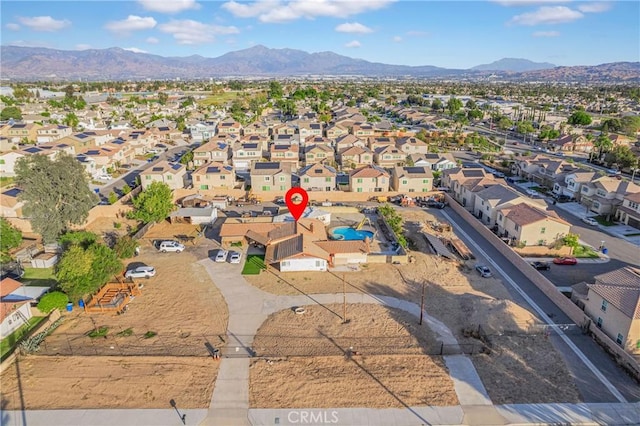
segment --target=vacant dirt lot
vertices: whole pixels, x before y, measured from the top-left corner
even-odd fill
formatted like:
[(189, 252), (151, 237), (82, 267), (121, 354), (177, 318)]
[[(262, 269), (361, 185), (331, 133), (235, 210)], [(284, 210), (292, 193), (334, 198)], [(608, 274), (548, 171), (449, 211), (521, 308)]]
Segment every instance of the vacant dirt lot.
[[(196, 263), (197, 258), (189, 252), (161, 254), (148, 247), (143, 247), (142, 255), (132, 260), (155, 266), (158, 274), (153, 278), (141, 281), (143, 285), (142, 294), (132, 301), (127, 312), (122, 315), (106, 313), (84, 313), (77, 307), (66, 316), (62, 325), (46, 338), (37, 355), (30, 355), (19, 362), (20, 377), (27, 408), (166, 408), (171, 397), (184, 407), (208, 407), (217, 371), (217, 363), (209, 358), (205, 343), (215, 346), (222, 346), (228, 320), (226, 303), (202, 266)], [(17, 388), (17, 371), (13, 368), (2, 374), (2, 394), (11, 395), (13, 407), (18, 407)], [(108, 327), (107, 337), (89, 338), (87, 334), (98, 327)]]
[(434, 350), (439, 346), (433, 334), (426, 325), (419, 326), (414, 318), (402, 311), (371, 305), (347, 305), (347, 323), (343, 324), (336, 312), (343, 312), (343, 305), (306, 306), (306, 313), (299, 315), (290, 310), (274, 313), (261, 327), (253, 343), (258, 355), (269, 357), (252, 362), (250, 377), (250, 406), (264, 408), (289, 407), (371, 407), (380, 408), (424, 405), (457, 406), (458, 402), (450, 376), (440, 356), (420, 355)]
[[(528, 403), (578, 400), (578, 392), (561, 358), (544, 336), (533, 336), (525, 333), (529, 326), (538, 322), (529, 311), (513, 303), (509, 293), (498, 278), (481, 278), (473, 268), (476, 261), (448, 261), (429, 254), (424, 238), (417, 233), (427, 222), (437, 219), (428, 213), (417, 209), (403, 209), (405, 227), (417, 251), (409, 253), (416, 258), (414, 263), (405, 265), (370, 264), (358, 272), (323, 273), (319, 272), (281, 273), (272, 270), (244, 278), (257, 287), (276, 294), (342, 293), (344, 276), (347, 291), (392, 296), (419, 304), (424, 283), (426, 312), (448, 325), (461, 344), (479, 344), (477, 329), (481, 325), (493, 343), (493, 352), (488, 355), (474, 355), (472, 359), (491, 397), (495, 402)], [(508, 339), (499, 334), (509, 331), (519, 335)], [(445, 236), (452, 237), (452, 232), (445, 232)]]
[(170, 408), (169, 401), (174, 398), (181, 408), (205, 408), (209, 406), (219, 364), (210, 358), (194, 357), (59, 357), (29, 356), (21, 359), (2, 374), (2, 401), (6, 402), (8, 410), (126, 408)]

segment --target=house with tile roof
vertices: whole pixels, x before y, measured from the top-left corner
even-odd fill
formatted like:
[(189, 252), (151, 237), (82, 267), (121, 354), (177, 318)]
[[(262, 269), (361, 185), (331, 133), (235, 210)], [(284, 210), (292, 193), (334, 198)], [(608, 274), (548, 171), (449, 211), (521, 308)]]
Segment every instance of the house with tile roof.
[(263, 160), (263, 149), (261, 143), (251, 142), (238, 142), (233, 146), (232, 155), (232, 161), (233, 167), (237, 170), (247, 170), (251, 168), (254, 163)]
[(374, 165), (368, 165), (352, 170), (349, 174), (349, 190), (352, 192), (362, 192), (366, 193), (383, 192), (389, 191), (390, 181), (390, 176), (388, 172), (382, 168)]
[(597, 176), (597, 172), (583, 170), (579, 170), (572, 173), (568, 173), (563, 180), (555, 181), (553, 189), (553, 193), (559, 196), (562, 195), (569, 197), (571, 199), (580, 200), (582, 184), (583, 185), (590, 182)]
[(457, 162), (451, 153), (428, 153), (424, 154), (412, 154), (408, 156), (414, 166), (428, 166), (434, 171), (441, 171), (457, 167)]
[(585, 312), (601, 330), (631, 354), (640, 354), (640, 270), (634, 267), (628, 266), (595, 276), (595, 284), (587, 284), (588, 292), (583, 302)]
[(275, 139), (276, 135), (285, 135), (292, 136), (296, 134), (297, 132), (297, 127), (295, 124), (291, 123), (282, 123), (272, 127), (272, 135), (275, 141)]
[(491, 228), (496, 224), (498, 216), (498, 212), (505, 207), (512, 207), (520, 203), (529, 202), (521, 194), (504, 185), (493, 185), (480, 191), (475, 194), (475, 202), (473, 214), (488, 227)]
[(335, 159), (335, 153), (332, 147), (327, 145), (321, 144), (319, 145), (309, 145), (305, 146), (304, 151), (304, 159), (306, 165), (320, 163), (324, 162), (333, 163)]
[(275, 162), (281, 162), (290, 164), (291, 168), (293, 171), (297, 170), (299, 163), (299, 145), (282, 145), (273, 143), (270, 147), (270, 161)]
[(569, 234), (571, 225), (567, 222), (560, 218), (553, 211), (545, 211), (523, 202), (519, 204), (503, 207), (497, 210), (497, 218), (496, 222), (498, 229), (498, 235), (504, 238), (509, 238), (511, 245), (535, 246), (551, 244)]
[(624, 224), (640, 230), (640, 192), (635, 193), (624, 194), (622, 205), (617, 210), (616, 219)]
[(330, 257), (328, 253), (314, 243), (313, 239), (309, 235), (297, 235), (286, 240), (267, 246), (265, 257), (265, 263), (277, 267), (281, 272), (312, 271), (325, 271), (328, 269)]
[(333, 125), (329, 125), (326, 129), (326, 134), (327, 138), (332, 139), (336, 139), (342, 136), (349, 134), (348, 128), (337, 124), (331, 124)]
[(335, 139), (334, 146), (339, 153), (341, 150), (355, 146), (362, 147), (367, 147), (367, 143), (366, 140), (357, 138), (356, 136), (349, 134), (338, 137)]
[(640, 186), (626, 180), (619, 180), (613, 177), (603, 176), (581, 186), (581, 204), (585, 205), (589, 210), (600, 215), (608, 215), (615, 216), (618, 208), (623, 204), (623, 200), (626, 195), (640, 192)]
[(302, 140), (301, 141), (301, 145), (305, 147), (315, 145), (324, 145), (328, 147), (332, 147), (333, 145), (331, 140), (325, 137), (321, 136), (319, 136), (311, 135)]
[(36, 140), (38, 144), (43, 143), (48, 143), (56, 141), (64, 137), (71, 136), (73, 130), (71, 127), (62, 125), (47, 125), (37, 129), (36, 133), (37, 135)]
[(323, 164), (310, 164), (299, 170), (298, 174), (300, 183), (300, 187), (308, 191), (332, 191), (336, 189), (336, 179), (337, 173), (334, 168)]
[(170, 163), (166, 161), (160, 161), (152, 167), (148, 168), (140, 173), (140, 180), (143, 191), (154, 182), (162, 182), (168, 185), (172, 190), (184, 188), (184, 179), (186, 175), (186, 166), (178, 163)]
[(488, 173), (482, 168), (451, 168), (453, 169), (444, 170), (441, 178), (442, 186), (450, 188), (451, 196), (467, 210), (472, 211), (475, 207), (475, 194), (491, 186), (500, 184), (495, 179), (493, 175)]
[(227, 119), (217, 124), (217, 134), (226, 135), (228, 134), (241, 135), (242, 129), (242, 125), (234, 120), (232, 119)]
[(4, 190), (0, 194), (0, 216), (7, 218), (13, 217), (14, 218), (22, 218), (22, 208), (24, 205), (24, 201), (19, 200), (18, 197), (22, 191), (20, 188), (15, 187)]
[(378, 137), (371, 137), (367, 138), (367, 144), (368, 148), (374, 151), (379, 148), (394, 147), (396, 146), (396, 139), (392, 137), (384, 136)]
[(196, 167), (201, 166), (209, 162), (217, 162), (225, 164), (228, 164), (231, 157), (231, 151), (228, 143), (212, 140), (198, 147), (193, 150), (193, 162)]
[(221, 189), (234, 189), (236, 176), (234, 168), (231, 166), (216, 162), (212, 162), (203, 165), (197, 169), (192, 174), (193, 187), (198, 190)]
[(433, 173), (429, 167), (422, 166), (400, 167), (398, 166), (393, 168), (391, 179), (391, 186), (394, 191), (409, 193), (419, 193), (432, 191), (433, 187)]
[(37, 131), (43, 127), (39, 124), (31, 123), (32, 124), (24, 123), (16, 123), (9, 126), (2, 127), (2, 136), (6, 137), (10, 140), (17, 143), (25, 141), (37, 142)]
[(255, 135), (267, 138), (270, 136), (270, 127), (263, 123), (255, 122), (248, 125), (243, 128), (243, 136)]
[(355, 122), (351, 127), (351, 134), (359, 138), (366, 138), (375, 136), (375, 129), (370, 123), (362, 122)]
[(390, 145), (392, 146), (379, 147), (374, 150), (374, 161), (378, 166), (386, 168), (391, 168), (397, 166), (403, 166), (406, 162), (406, 154), (394, 145)]
[(396, 140), (396, 146), (407, 155), (416, 154), (427, 154), (429, 148), (427, 143), (415, 137), (412, 136), (408, 137), (401, 137)]
[(10, 278), (5, 278), (0, 281), (0, 338), (5, 338), (28, 322), (28, 320), (32, 317), (29, 300), (18, 300), (6, 298), (21, 287), (23, 284)]
[(257, 162), (253, 164), (250, 172), (251, 186), (252, 191), (256, 192), (279, 191), (286, 191), (291, 188), (292, 174), (290, 163), (270, 162)]

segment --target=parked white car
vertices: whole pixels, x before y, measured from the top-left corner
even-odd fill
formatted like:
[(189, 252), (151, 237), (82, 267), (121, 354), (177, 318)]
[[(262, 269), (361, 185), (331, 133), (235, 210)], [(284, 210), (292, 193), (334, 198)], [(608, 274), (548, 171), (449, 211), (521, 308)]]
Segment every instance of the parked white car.
[(151, 266), (143, 265), (144, 266), (139, 266), (133, 269), (128, 270), (125, 274), (125, 278), (150, 278), (155, 276), (156, 272), (155, 268)]
[(479, 264), (478, 264), (474, 266), (476, 270), (480, 275), (481, 277), (486, 278), (492, 277), (492, 274), (490, 270), (487, 266)]
[(99, 174), (94, 177), (97, 180), (104, 181), (108, 181), (113, 179), (113, 177), (111, 175), (107, 174)]
[(597, 226), (598, 224), (598, 222), (594, 219), (591, 217), (586, 217), (582, 218), (582, 221), (587, 224), (591, 226)]
[(229, 253), (227, 250), (221, 249), (220, 249), (216, 255), (215, 259), (215, 262), (226, 262)]
[(240, 263), (242, 255), (240, 252), (231, 251), (230, 254), (229, 259), (230, 263), (235, 264), (236, 264)]
[(182, 252), (185, 248), (186, 247), (182, 244), (172, 240), (168, 240), (166, 241), (161, 241), (158, 246), (158, 250), (164, 253), (169, 252), (174, 252), (178, 253)]

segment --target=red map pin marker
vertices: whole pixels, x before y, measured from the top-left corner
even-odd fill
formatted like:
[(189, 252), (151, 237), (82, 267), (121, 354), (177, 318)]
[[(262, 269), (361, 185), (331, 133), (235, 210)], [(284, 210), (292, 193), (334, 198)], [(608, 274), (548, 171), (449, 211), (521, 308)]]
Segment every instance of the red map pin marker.
[[(309, 198), (307, 192), (303, 189), (299, 187), (294, 187), (287, 192), (285, 197), (285, 201), (290, 212), (296, 221), (301, 217), (307, 206)], [(301, 202), (297, 203), (298, 204), (294, 203), (294, 196), (299, 195), (295, 198), (302, 198)]]

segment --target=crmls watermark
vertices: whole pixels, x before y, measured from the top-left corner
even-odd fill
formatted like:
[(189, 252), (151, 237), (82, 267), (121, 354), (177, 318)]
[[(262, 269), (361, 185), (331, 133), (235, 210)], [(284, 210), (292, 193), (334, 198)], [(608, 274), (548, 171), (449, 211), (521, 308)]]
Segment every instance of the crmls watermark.
[(292, 424), (336, 424), (339, 420), (337, 411), (311, 410), (297, 410), (295, 411), (290, 411), (287, 416), (288, 422)]

